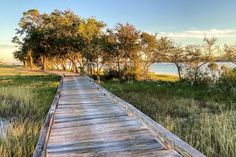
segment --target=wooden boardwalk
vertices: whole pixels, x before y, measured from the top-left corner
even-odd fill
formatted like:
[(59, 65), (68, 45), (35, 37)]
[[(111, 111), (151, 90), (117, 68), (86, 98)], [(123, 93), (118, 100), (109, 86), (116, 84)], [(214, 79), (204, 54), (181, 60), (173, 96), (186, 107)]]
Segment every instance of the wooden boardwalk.
[[(83, 76), (71, 76), (69, 77), (64, 77), (60, 92), (60, 96), (58, 100), (56, 109), (55, 109), (51, 126), (45, 146), (45, 156), (51, 157), (88, 156), (117, 156), (121, 157), (132, 156), (138, 157), (139, 156), (145, 156), (150, 157), (154, 156), (167, 157), (177, 157), (182, 156), (171, 146), (166, 145), (165, 141), (157, 135), (153, 129), (150, 129), (149, 124), (146, 124), (135, 116), (124, 106), (119, 105), (118, 101), (112, 98), (106, 94), (90, 80)], [(193, 156), (203, 155), (193, 148)]]

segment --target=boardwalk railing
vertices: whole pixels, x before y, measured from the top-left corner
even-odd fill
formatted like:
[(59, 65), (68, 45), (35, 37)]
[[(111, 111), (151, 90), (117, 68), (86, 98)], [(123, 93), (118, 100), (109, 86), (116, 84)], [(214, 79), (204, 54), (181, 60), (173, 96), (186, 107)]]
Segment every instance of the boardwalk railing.
[(55, 96), (52, 103), (49, 111), (46, 118), (44, 123), (41, 129), (40, 134), (35, 150), (33, 154), (33, 157), (45, 157), (46, 155), (46, 151), (47, 143), (49, 136), (52, 124), (53, 124), (55, 112), (58, 105), (58, 101), (60, 97), (60, 94), (63, 82), (63, 76), (62, 76)]
[(166, 129), (164, 127), (157, 123), (153, 120), (137, 109), (132, 105), (116, 96), (110, 92), (105, 89), (105, 88), (98, 84), (91, 78), (84, 74), (82, 75), (85, 77), (97, 87), (102, 93), (110, 98), (119, 105), (128, 111), (129, 114), (135, 117), (143, 122), (143, 124), (147, 126), (155, 135), (157, 140), (163, 143), (167, 148), (171, 148), (175, 150), (183, 156), (186, 157), (204, 157), (206, 156), (191, 146), (174, 134)]

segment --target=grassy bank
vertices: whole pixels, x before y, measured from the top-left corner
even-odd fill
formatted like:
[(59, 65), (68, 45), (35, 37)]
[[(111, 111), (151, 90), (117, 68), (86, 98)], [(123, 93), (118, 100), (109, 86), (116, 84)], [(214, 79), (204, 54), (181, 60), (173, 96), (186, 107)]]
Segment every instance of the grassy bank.
[(202, 86), (192, 86), (186, 82), (153, 82), (147, 81), (131, 82), (107, 81), (102, 83), (103, 86), (113, 93), (126, 100), (150, 117), (165, 127), (208, 156), (213, 157), (231, 157), (236, 155), (236, 96), (236, 90), (225, 92), (223, 92), (216, 88), (210, 88)]
[(23, 70), (19, 67), (5, 66), (1, 65), (0, 68), (0, 117), (3, 117), (11, 121), (8, 130), (7, 134), (4, 138), (0, 139), (0, 156), (13, 157), (23, 157), (32, 156), (33, 152), (38, 139), (40, 128), (43, 123), (50, 106), (58, 85), (59, 77), (57, 76), (40, 73), (34, 72), (36, 73), (28, 72)]

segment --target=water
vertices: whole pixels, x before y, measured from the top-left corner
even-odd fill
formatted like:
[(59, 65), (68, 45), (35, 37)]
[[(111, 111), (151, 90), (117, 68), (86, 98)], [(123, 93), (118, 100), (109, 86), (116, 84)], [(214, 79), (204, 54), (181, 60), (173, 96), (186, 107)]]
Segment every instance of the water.
[(177, 69), (175, 65), (172, 63), (155, 63), (150, 66), (150, 71), (153, 72), (160, 74), (165, 74), (178, 75)]
[(9, 124), (9, 120), (8, 122), (5, 118), (0, 117), (0, 138), (5, 136), (7, 131), (7, 129), (10, 123)]
[[(175, 64), (171, 63), (155, 63), (150, 66), (150, 71), (153, 72), (160, 74), (167, 74), (174, 75), (178, 75), (178, 72), (176, 67)], [(225, 65), (229, 67), (230, 68), (236, 68), (236, 64), (234, 64), (230, 62), (217, 62), (218, 66), (221, 67), (223, 65)], [(207, 66), (206, 64), (205, 67)]]

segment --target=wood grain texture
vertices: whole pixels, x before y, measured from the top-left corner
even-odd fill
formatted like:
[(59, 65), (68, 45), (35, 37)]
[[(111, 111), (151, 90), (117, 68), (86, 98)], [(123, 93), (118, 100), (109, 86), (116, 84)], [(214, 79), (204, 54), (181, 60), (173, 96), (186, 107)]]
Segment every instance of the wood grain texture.
[(130, 116), (129, 112), (115, 101), (106, 95), (99, 89), (95, 86), (93, 82), (82, 76), (71, 76), (67, 77), (64, 77), (60, 96), (54, 118), (46, 150), (49, 157), (92, 156), (136, 156), (134, 157), (145, 156), (176, 157), (181, 155), (174, 150), (169, 150), (165, 148), (164, 144), (159, 142), (154, 133), (141, 121), (134, 116)]

